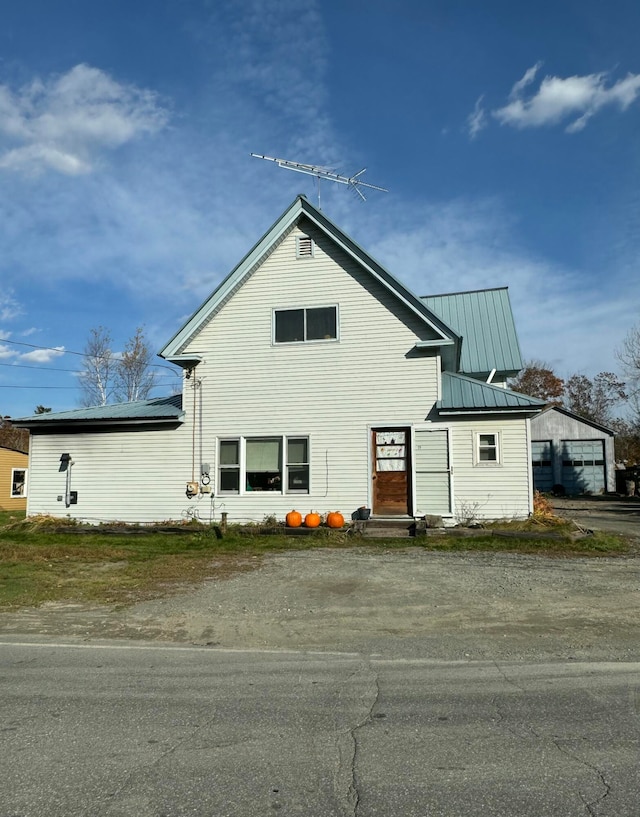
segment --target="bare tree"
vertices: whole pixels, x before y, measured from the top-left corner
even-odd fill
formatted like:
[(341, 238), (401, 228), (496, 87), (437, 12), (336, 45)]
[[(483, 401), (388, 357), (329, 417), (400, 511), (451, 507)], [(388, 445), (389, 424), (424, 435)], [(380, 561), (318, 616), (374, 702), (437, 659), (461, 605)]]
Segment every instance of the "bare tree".
[(621, 364), (629, 386), (629, 396), (632, 409), (635, 416), (635, 423), (640, 426), (640, 323), (630, 329), (623, 342), (622, 347), (616, 350), (616, 355)]
[(640, 464), (640, 423), (634, 420), (630, 421), (626, 419), (616, 418), (610, 424), (611, 429), (615, 431), (615, 455), (617, 461), (623, 463), (628, 467)]
[(115, 401), (124, 402), (146, 399), (156, 382), (156, 374), (150, 370), (152, 355), (144, 336), (143, 327), (138, 327), (135, 333), (126, 343), (122, 354), (115, 353), (112, 349), (112, 339), (109, 330), (101, 326), (90, 330), (90, 336), (85, 348), (83, 368), (79, 378), (82, 392), (81, 402), (83, 406), (104, 405)]
[(556, 405), (561, 404), (564, 387), (564, 381), (555, 375), (549, 364), (538, 360), (533, 360), (524, 362), (524, 367), (517, 376), (509, 381), (509, 388), (521, 393), (537, 398)]
[(146, 399), (156, 382), (156, 373), (150, 370), (152, 355), (144, 336), (143, 327), (138, 327), (133, 337), (128, 340), (121, 356), (117, 361), (114, 382), (114, 395), (117, 400), (126, 402)]
[(114, 393), (114, 378), (116, 370), (116, 360), (111, 349), (112, 341), (109, 330), (104, 327), (100, 326), (90, 330), (89, 338), (85, 347), (83, 365), (79, 378), (81, 390), (81, 404), (85, 406), (105, 405), (112, 400)]
[(603, 425), (609, 424), (612, 420), (611, 410), (615, 404), (627, 399), (625, 388), (625, 383), (620, 380), (616, 374), (609, 372), (601, 372), (591, 379), (584, 375), (574, 374), (565, 383), (565, 404), (568, 409), (581, 416)]

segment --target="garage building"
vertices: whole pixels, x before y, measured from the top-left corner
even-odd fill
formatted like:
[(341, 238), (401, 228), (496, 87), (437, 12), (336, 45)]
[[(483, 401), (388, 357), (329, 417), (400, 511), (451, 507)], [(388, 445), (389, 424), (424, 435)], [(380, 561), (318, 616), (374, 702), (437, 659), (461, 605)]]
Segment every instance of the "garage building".
[(595, 494), (615, 492), (615, 472), (614, 431), (573, 413), (561, 407), (549, 406), (531, 420), (533, 481), (535, 490), (550, 492), (555, 485), (562, 485), (567, 494)]

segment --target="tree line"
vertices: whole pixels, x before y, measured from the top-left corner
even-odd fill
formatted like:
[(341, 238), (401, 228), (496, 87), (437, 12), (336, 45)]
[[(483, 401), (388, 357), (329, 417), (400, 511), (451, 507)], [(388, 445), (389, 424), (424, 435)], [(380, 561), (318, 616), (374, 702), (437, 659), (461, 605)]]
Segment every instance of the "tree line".
[[(615, 432), (616, 459), (631, 465), (640, 464), (640, 324), (629, 331), (616, 355), (626, 380), (611, 372), (601, 372), (590, 378), (583, 374), (574, 374), (566, 379), (559, 378), (548, 363), (538, 360), (526, 361), (520, 373), (508, 383), (509, 388), (545, 401), (549, 405), (559, 405), (588, 420), (609, 428)], [(619, 416), (619, 409), (626, 407), (626, 417)]]

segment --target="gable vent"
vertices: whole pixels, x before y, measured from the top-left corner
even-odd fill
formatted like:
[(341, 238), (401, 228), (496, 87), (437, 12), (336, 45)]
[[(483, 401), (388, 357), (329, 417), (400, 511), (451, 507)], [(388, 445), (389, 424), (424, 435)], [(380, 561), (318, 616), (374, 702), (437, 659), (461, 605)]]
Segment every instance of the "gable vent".
[(308, 236), (298, 236), (296, 242), (296, 255), (298, 258), (313, 257), (314, 253), (314, 249), (313, 240)]

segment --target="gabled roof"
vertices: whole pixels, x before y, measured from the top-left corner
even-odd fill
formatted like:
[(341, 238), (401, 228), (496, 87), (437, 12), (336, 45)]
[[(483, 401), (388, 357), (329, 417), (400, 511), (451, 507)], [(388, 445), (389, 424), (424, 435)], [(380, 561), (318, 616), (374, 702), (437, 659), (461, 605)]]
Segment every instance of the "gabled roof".
[(94, 425), (153, 423), (172, 423), (181, 422), (184, 415), (182, 408), (182, 394), (146, 400), (77, 409), (61, 412), (40, 414), (12, 420), (13, 424), (19, 427), (35, 428), (50, 426), (61, 426), (68, 423)]
[(545, 405), (544, 401), (502, 388), (485, 383), (463, 375), (446, 372), (442, 372), (442, 397), (436, 404), (436, 411), (441, 415), (451, 414), (488, 413), (538, 413)]
[(550, 412), (556, 412), (576, 421), (580, 422), (613, 436), (616, 434), (613, 430), (594, 421), (586, 418), (561, 406), (555, 405), (547, 405), (538, 417), (544, 415)]
[(355, 242), (303, 196), (298, 196), (290, 206), (202, 305), (173, 337), (160, 352), (160, 356), (184, 366), (198, 361), (193, 357), (182, 354), (188, 343), (212, 318), (262, 262), (292, 227), (304, 218), (308, 219), (319, 229), (393, 294), (401, 302), (426, 323), (435, 333), (438, 339), (435, 343), (454, 346), (459, 345), (459, 339), (455, 331), (423, 302), (369, 255)]
[(423, 296), (421, 300), (462, 338), (462, 346), (459, 371), (465, 374), (488, 375), (494, 368), (503, 375), (512, 376), (522, 369), (522, 360), (507, 287), (428, 296)]

